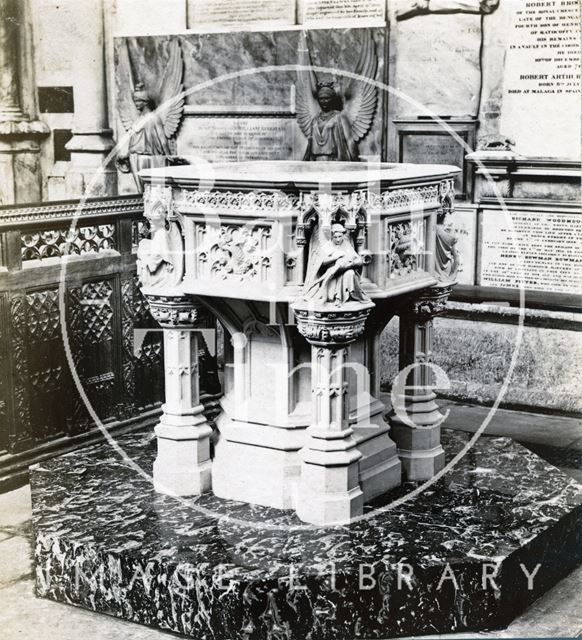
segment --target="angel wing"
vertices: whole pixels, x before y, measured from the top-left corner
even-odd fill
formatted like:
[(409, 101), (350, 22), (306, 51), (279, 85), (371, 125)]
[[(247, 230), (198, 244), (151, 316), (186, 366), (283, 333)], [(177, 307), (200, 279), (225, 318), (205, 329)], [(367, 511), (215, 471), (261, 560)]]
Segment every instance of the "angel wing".
[(117, 84), (118, 90), (117, 95), (118, 111), (120, 119), (126, 131), (131, 131), (132, 127), (139, 117), (139, 113), (133, 101), (132, 95), (134, 90), (134, 82), (132, 65), (127, 40), (118, 49), (118, 67)]
[(158, 113), (163, 124), (163, 128), (167, 139), (170, 140), (176, 133), (178, 129), (183, 115), (185, 99), (182, 94), (184, 90), (183, 85), (183, 61), (181, 48), (177, 39), (173, 39), (170, 43), (169, 50), (169, 60), (160, 82), (157, 94), (155, 99), (156, 105), (159, 109)]
[[(307, 69), (300, 69), (297, 71), (296, 94), (296, 101), (297, 121), (304, 135), (308, 138), (311, 136), (311, 123), (313, 119), (320, 111), (316, 96), (317, 96), (317, 80), (315, 75), (311, 68)], [(302, 31), (300, 38), (298, 62), (302, 67), (311, 67), (312, 65), (305, 35)]]
[(375, 45), (370, 32), (366, 29), (364, 33), (364, 42), (359, 59), (354, 72), (359, 78), (349, 78), (343, 91), (344, 105), (344, 112), (350, 124), (352, 136), (355, 142), (363, 138), (370, 130), (374, 117), (378, 100), (378, 90), (374, 84), (366, 82), (363, 78), (375, 79), (378, 66), (378, 60)]

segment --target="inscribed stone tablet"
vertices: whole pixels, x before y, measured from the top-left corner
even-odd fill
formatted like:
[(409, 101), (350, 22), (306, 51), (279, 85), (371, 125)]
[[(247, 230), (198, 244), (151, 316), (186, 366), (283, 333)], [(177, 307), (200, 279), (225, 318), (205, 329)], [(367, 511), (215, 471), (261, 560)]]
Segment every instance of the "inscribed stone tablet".
[(361, 19), (370, 20), (384, 20), (385, 16), (386, 0), (299, 0), (298, 8), (299, 24), (310, 23), (325, 20), (340, 20), (344, 19), (353, 20)]
[(582, 294), (582, 215), (576, 214), (549, 212), (511, 212), (511, 219), (502, 211), (484, 211), (483, 215), (480, 284), (486, 286), (509, 288), (519, 288), (522, 276), (526, 290)]
[(178, 146), (178, 154), (184, 156), (194, 156), (210, 161), (280, 160), (293, 158), (293, 130), (295, 123), (293, 119), (265, 117), (189, 117), (183, 124)]
[[(395, 60), (392, 84), (398, 89), (438, 115), (476, 116), (477, 112), (481, 75), (480, 68), (481, 16), (468, 14), (444, 15), (432, 15), (419, 16), (396, 22), (393, 28), (395, 41)], [(395, 98), (395, 115), (426, 115), (425, 111), (402, 98)]]
[(534, 1), (516, 0), (511, 6), (513, 10), (506, 53), (501, 120), (500, 125), (501, 133), (515, 140), (517, 152), (527, 156), (561, 157), (580, 159), (580, 102), (581, 98), (580, 77), (580, 12), (578, 0), (540, 0)]
[[(402, 162), (421, 164), (444, 164), (456, 166), (462, 168), (464, 164), (465, 149), (450, 135), (411, 133), (404, 133), (402, 135)], [(458, 194), (463, 192), (463, 177), (460, 173), (455, 179), (455, 188)]]
[(200, 25), (263, 22), (272, 22), (280, 24), (295, 24), (295, 0), (189, 0), (189, 27), (194, 28)]

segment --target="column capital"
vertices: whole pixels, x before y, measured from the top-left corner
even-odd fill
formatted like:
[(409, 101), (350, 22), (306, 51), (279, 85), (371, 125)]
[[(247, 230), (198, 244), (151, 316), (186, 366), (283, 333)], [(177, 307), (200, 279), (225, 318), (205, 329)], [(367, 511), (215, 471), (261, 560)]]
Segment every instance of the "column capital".
[(32, 139), (39, 140), (49, 135), (50, 131), (47, 125), (43, 122), (39, 120), (29, 120), (21, 114), (18, 119), (12, 119), (6, 114), (0, 111), (0, 139), (18, 140), (25, 139)]
[(169, 295), (157, 295), (144, 293), (149, 305), (150, 311), (153, 317), (162, 328), (177, 329), (187, 329), (194, 328), (201, 314), (202, 305), (190, 297), (182, 295), (171, 296)]
[(443, 284), (439, 285), (435, 285), (424, 290), (413, 299), (409, 299), (402, 307), (399, 314), (402, 317), (411, 317), (418, 320), (429, 319), (441, 314), (446, 310), (446, 305), (453, 286), (452, 284)]
[(367, 317), (374, 306), (373, 302), (361, 303), (349, 303), (342, 307), (335, 307), (325, 306), (319, 307), (302, 301), (292, 304), (297, 322), (298, 330), (311, 345), (330, 348), (345, 346), (353, 342), (363, 334)]

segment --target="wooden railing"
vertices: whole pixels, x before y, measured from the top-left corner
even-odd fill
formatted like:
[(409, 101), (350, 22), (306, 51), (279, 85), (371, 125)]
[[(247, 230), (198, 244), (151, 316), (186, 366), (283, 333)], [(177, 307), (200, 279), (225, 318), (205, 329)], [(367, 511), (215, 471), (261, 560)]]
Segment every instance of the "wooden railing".
[[(0, 207), (0, 491), (26, 481), (28, 464), (101, 437), (101, 432), (90, 415), (73, 379), (74, 369), (91, 405), (104, 425), (113, 432), (156, 419), (163, 397), (163, 365), (162, 334), (151, 317), (138, 287), (135, 265), (135, 252), (138, 240), (148, 232), (140, 196), (128, 196), (109, 199), (92, 199), (85, 202), (54, 202), (47, 205)], [(214, 404), (208, 392), (217, 393), (216, 361), (207, 355), (203, 364), (202, 386), (208, 406)], [(65, 344), (69, 344), (70, 358), (66, 354)]]

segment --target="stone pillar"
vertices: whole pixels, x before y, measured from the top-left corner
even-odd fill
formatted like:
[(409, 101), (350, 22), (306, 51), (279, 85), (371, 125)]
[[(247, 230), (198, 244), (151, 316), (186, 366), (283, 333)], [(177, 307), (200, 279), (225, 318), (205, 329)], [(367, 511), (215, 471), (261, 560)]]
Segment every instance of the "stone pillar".
[(400, 353), (399, 362), (400, 374), (399, 378), (400, 384), (396, 384), (392, 393), (393, 409), (390, 415), (391, 436), (398, 446), (398, 453), (402, 464), (405, 479), (412, 481), (423, 481), (429, 479), (444, 467), (444, 451), (440, 442), (440, 425), (444, 418), (439, 410), (433, 390), (434, 371), (432, 367), (433, 325), (433, 318), (444, 310), (451, 289), (451, 285), (437, 285), (423, 292), (422, 296), (406, 304), (400, 312)]
[(102, 0), (77, 0), (74, 7), (76, 30), (84, 36), (77, 49), (73, 65), (75, 111), (74, 115), (73, 136), (66, 146), (71, 153), (70, 168), (65, 180), (67, 196), (73, 198), (82, 196), (89, 189), (88, 196), (115, 195), (117, 187), (117, 174), (112, 162), (103, 167), (104, 162), (114, 145), (111, 131), (107, 126), (107, 96), (106, 92), (103, 5)]
[(198, 312), (197, 305), (190, 298), (146, 295), (152, 314), (164, 330), (165, 403), (160, 423), (155, 429), (158, 446), (158, 454), (153, 466), (154, 488), (161, 493), (180, 496), (199, 495), (211, 489), (211, 478), (210, 437), (213, 432), (203, 413), (203, 407), (200, 401), (198, 356), (200, 335), (195, 329)]
[(366, 319), (373, 304), (369, 302), (354, 306), (348, 311), (334, 309), (327, 311), (302, 308), (301, 303), (293, 304), (300, 333), (308, 340), (312, 349), (312, 422), (307, 431), (307, 440), (300, 452), (301, 464), (301, 474), (297, 504), (297, 514), (303, 521), (314, 524), (326, 525), (347, 523), (363, 513), (364, 496), (359, 483), (359, 461), (362, 456), (357, 448), (352, 429), (348, 423), (348, 386), (345, 367), (348, 360), (348, 345), (363, 333)]
[[(42, 138), (48, 135), (49, 131), (45, 124), (33, 118), (23, 110), (22, 92), (26, 89), (34, 89), (32, 78), (24, 78), (24, 71), (30, 69), (25, 60), (29, 54), (24, 31), (27, 18), (22, 0), (0, 0), (0, 204), (10, 204), (40, 201), (42, 192), (39, 156), (40, 150), (39, 143)], [(34, 104), (33, 98), (27, 103)]]

